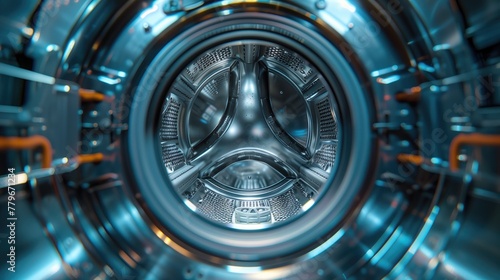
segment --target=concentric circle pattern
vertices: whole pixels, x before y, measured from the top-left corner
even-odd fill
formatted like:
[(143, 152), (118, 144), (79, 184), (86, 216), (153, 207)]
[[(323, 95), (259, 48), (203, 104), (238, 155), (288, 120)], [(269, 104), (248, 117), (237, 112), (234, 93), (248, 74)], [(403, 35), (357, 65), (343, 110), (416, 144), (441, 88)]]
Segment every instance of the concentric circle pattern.
[(500, 215), (500, 27), (500, 1), (328, 0), (118, 0), (30, 0), (14, 1), (0, 0), (0, 210), (2, 219), (0, 279), (183, 279), (188, 280), (497, 279), (500, 274)]
[(206, 50), (186, 66), (169, 89), (163, 107), (159, 134), (163, 161), (173, 186), (189, 208), (213, 221), (249, 229), (284, 221), (305, 211), (313, 204), (332, 172), (338, 148), (338, 115), (334, 110), (334, 94), (316, 68), (298, 53), (275, 44), (256, 41), (238, 41)]

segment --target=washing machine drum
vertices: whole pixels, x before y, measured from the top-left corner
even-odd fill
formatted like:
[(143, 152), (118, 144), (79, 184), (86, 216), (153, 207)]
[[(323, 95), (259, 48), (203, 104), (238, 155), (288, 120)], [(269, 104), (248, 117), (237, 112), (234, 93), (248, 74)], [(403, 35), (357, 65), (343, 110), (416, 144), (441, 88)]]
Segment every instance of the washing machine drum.
[(131, 105), (127, 120), (128, 128), (124, 140), (134, 177), (132, 187), (148, 214), (159, 222), (159, 226), (183, 243), (215, 257), (232, 261), (261, 261), (280, 262), (318, 246), (317, 240), (331, 235), (364, 195), (366, 175), (371, 173), (369, 164), (373, 159), (373, 139), (371, 130), (373, 99), (362, 89), (360, 80), (340, 50), (319, 29), (311, 30), (301, 18), (289, 18), (267, 5), (257, 6), (275, 13), (252, 12), (250, 8), (234, 4), (230, 15), (213, 14), (201, 23), (183, 29), (168, 40), (155, 45), (136, 74), (137, 84), (126, 98)]
[[(96, 98), (83, 98), (78, 107), (75, 153), (103, 155), (100, 162), (82, 164), (76, 169), (57, 173), (47, 181), (33, 181), (38, 216), (55, 246), (67, 275), (77, 278), (160, 279), (345, 279), (461, 277), (494, 273), (495, 267), (469, 272), (455, 269), (466, 263), (447, 254), (451, 238), (467, 241), (468, 234), (457, 235), (471, 179), (463, 172), (451, 173), (448, 164), (448, 148), (457, 132), (468, 132), (467, 119), (457, 119), (455, 105), (475, 92), (470, 76), (495, 73), (492, 67), (476, 71), (481, 62), (464, 34), (455, 9), (446, 1), (436, 6), (405, 1), (319, 1), (131, 1), (119, 5), (110, 1), (78, 1), (60, 4), (42, 1), (26, 53), (34, 57), (33, 70), (56, 77), (58, 81)], [(68, 149), (62, 142), (53, 142), (56, 157)], [(450, 20), (441, 22), (429, 16), (438, 12)], [(479, 170), (464, 160), (458, 168)], [(45, 127), (55, 138), (61, 127)], [(473, 154), (462, 151), (461, 160)]]

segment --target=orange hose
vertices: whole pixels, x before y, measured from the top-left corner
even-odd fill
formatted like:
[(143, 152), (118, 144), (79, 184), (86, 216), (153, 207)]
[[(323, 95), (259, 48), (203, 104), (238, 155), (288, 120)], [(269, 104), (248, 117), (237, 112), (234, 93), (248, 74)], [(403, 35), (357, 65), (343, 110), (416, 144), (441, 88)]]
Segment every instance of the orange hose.
[(419, 101), (421, 96), (421, 87), (417, 86), (416, 87), (412, 87), (408, 92), (404, 92), (398, 93), (395, 95), (395, 99), (398, 101), (403, 102), (407, 102), (414, 103)]
[(89, 163), (95, 163), (100, 162), (103, 160), (104, 156), (102, 153), (96, 153), (94, 154), (85, 154), (77, 155), (75, 158), (76, 162), (80, 165), (80, 164)]
[(410, 154), (398, 154), (397, 159), (398, 161), (403, 162), (408, 162), (418, 166), (422, 164), (424, 162), (424, 158), (422, 156)]
[(105, 95), (101, 93), (91, 90), (79, 88), (79, 95), (82, 101), (85, 102), (100, 102), (104, 100), (105, 99)]
[(500, 146), (500, 135), (488, 135), (476, 133), (471, 134), (460, 134), (455, 137), (452, 141), (450, 145), (449, 159), (450, 167), (451, 171), (457, 171), (459, 167), (458, 155), (460, 147), (463, 145), (489, 146)]
[(41, 148), (42, 150), (42, 168), (47, 168), (51, 167), (52, 159), (52, 150), (50, 142), (47, 138), (39, 135), (35, 135), (28, 137), (0, 137), (0, 150), (10, 149), (19, 150)]

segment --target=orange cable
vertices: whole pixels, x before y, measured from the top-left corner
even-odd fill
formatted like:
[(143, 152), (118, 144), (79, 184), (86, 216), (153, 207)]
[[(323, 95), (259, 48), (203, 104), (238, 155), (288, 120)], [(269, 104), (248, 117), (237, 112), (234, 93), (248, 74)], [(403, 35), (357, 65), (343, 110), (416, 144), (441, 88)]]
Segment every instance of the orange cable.
[(47, 168), (51, 167), (52, 159), (52, 150), (50, 142), (46, 137), (38, 135), (27, 137), (0, 137), (0, 150), (11, 149), (19, 150), (41, 148), (42, 150), (42, 168)]
[(75, 158), (76, 162), (80, 165), (86, 163), (95, 163), (100, 162), (104, 159), (104, 155), (101, 153), (97, 153), (93, 154), (81, 154), (76, 156)]
[(490, 146), (500, 146), (500, 135), (488, 135), (477, 133), (471, 134), (460, 134), (455, 137), (452, 141), (450, 145), (449, 159), (450, 169), (453, 171), (457, 171), (459, 166), (458, 156), (459, 150), (462, 145)]
[(408, 162), (418, 166), (422, 164), (424, 162), (424, 158), (422, 156), (410, 154), (398, 154), (397, 156), (397, 160), (401, 162)]
[(105, 99), (105, 95), (101, 93), (97, 92), (93, 90), (84, 89), (80, 88), (79, 91), (79, 95), (82, 101), (85, 102), (100, 102), (104, 100)]
[(421, 87), (417, 86), (416, 87), (412, 87), (409, 91), (401, 92), (396, 94), (395, 97), (396, 100), (402, 102), (407, 102), (414, 103), (419, 101), (421, 96)]

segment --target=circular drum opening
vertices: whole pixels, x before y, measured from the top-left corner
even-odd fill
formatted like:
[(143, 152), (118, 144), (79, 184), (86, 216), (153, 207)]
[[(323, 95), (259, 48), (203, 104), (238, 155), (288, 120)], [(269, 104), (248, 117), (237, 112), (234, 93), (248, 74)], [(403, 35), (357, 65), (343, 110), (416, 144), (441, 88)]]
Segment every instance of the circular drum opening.
[(326, 181), (334, 172), (335, 161), (339, 146), (338, 139), (339, 132), (337, 106), (334, 93), (320, 72), (308, 61), (297, 53), (278, 44), (254, 40), (245, 40), (223, 44), (205, 51), (187, 64), (169, 88), (163, 105), (159, 134), (163, 162), (174, 189), (188, 207), (208, 220), (241, 229), (258, 229), (285, 221), (306, 211), (313, 205), (319, 193), (327, 187)]
[(372, 157), (370, 104), (359, 79), (346, 59), (331, 41), (299, 18), (292, 19), (275, 14), (244, 12), (225, 15), (223, 22), (208, 10), (205, 21), (170, 38), (167, 32), (148, 53), (152, 54), (136, 71), (142, 74), (133, 88), (128, 131), (126, 137), (126, 155), (129, 160), (134, 198), (154, 225), (156, 235), (189, 250), (194, 250), (227, 260), (244, 262), (297, 257), (314, 248), (335, 234), (365, 195), (367, 175)]

